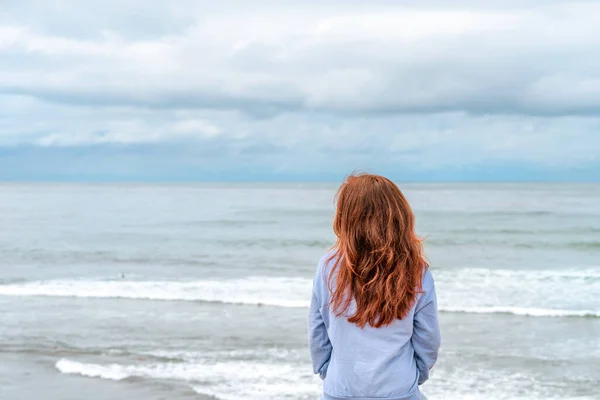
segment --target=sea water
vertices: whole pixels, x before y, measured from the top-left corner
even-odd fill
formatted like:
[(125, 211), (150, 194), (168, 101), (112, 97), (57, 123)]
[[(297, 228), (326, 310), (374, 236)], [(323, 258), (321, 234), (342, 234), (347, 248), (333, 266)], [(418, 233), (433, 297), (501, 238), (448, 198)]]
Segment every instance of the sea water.
[[(320, 380), (312, 375), (306, 341), (306, 317), (312, 278), (319, 258), (335, 242), (331, 227), (336, 184), (200, 184), (178, 185), (112, 184), (0, 184), (0, 399), (138, 399), (318, 399)], [(432, 399), (600, 399), (600, 184), (399, 184), (412, 204), (437, 286), (443, 342), (439, 361), (423, 391)]]

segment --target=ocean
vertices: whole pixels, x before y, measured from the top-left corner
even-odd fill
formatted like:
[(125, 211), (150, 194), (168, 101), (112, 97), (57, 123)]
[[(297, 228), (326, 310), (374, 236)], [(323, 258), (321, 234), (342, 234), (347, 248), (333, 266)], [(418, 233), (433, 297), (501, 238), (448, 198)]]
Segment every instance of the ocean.
[[(318, 260), (335, 241), (331, 226), (337, 184), (1, 184), (0, 193), (0, 400), (209, 399), (235, 400), (318, 399), (321, 385), (312, 374), (306, 340), (306, 319), (312, 279)], [(443, 343), (438, 364), (423, 391), (431, 399), (600, 399), (600, 185), (596, 184), (399, 184), (412, 205), (437, 286)]]

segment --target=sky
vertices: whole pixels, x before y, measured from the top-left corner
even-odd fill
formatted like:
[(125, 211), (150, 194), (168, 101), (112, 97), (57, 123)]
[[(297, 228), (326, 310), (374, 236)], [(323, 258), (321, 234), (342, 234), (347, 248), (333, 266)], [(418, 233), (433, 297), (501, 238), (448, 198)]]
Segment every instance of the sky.
[(444, 1), (393, 1), (305, 0), (301, 1), (91, 0), (3, 0), (0, 10), (0, 181), (332, 181), (358, 170), (383, 174), (403, 181), (600, 181), (600, 1)]

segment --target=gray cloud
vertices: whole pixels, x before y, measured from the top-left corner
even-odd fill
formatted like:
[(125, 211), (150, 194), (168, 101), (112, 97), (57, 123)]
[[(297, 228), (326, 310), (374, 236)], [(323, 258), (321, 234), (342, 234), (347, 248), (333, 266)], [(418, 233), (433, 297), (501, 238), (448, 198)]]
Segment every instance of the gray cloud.
[[(597, 114), (600, 110), (600, 55), (595, 51), (600, 44), (600, 26), (594, 16), (600, 12), (600, 3), (532, 3), (526, 8), (496, 10), (473, 8), (413, 7), (392, 7), (390, 3), (364, 10), (358, 7), (307, 6), (256, 8), (246, 14), (219, 7), (193, 7), (190, 2), (180, 2), (172, 6), (144, 7), (134, 0), (119, 10), (114, 2), (102, 6), (113, 12), (103, 12), (71, 3), (70, 7), (44, 6), (51, 11), (46, 24), (38, 20), (27, 26), (24, 11), (10, 12), (0, 33), (0, 50), (21, 61), (4, 71), (0, 80), (0, 91), (6, 94), (25, 94), (49, 101), (77, 104), (178, 108), (212, 108), (271, 113), (310, 110), (327, 112), (404, 113), (429, 113), (454, 111), (540, 115)], [(80, 29), (56, 29), (54, 17), (65, 22), (64, 27), (90, 23), (95, 35), (80, 35)], [(66, 17), (57, 15), (67, 9)], [(192, 10), (184, 15), (185, 6)]]
[(507, 165), (552, 170), (585, 168), (596, 171), (600, 155), (600, 26), (597, 22), (600, 2), (534, 1), (458, 1), (408, 1), (399, 6), (397, 1), (297, 1), (223, 2), (179, 0), (171, 2), (109, 1), (20, 2), (5, 0), (0, 20), (0, 147), (5, 149), (3, 168), (35, 169), (36, 157), (55, 164), (62, 158), (67, 165), (56, 174), (66, 174), (75, 167), (94, 176), (96, 167), (112, 176), (122, 171), (188, 175), (187, 171), (211, 171), (219, 177), (245, 170), (253, 174), (316, 174), (325, 170), (340, 174), (351, 169), (402, 170), (436, 175), (442, 169), (469, 170), (484, 165)]

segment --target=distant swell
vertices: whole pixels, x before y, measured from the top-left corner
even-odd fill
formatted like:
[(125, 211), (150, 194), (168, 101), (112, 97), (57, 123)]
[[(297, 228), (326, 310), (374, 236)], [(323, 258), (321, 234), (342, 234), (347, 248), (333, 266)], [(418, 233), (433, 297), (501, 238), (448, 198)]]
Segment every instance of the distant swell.
[(466, 307), (462, 308), (454, 307), (440, 307), (439, 312), (456, 313), (481, 314), (506, 314), (522, 316), (537, 317), (567, 317), (600, 318), (600, 310), (575, 310), (553, 309), (544, 308), (522, 307), (508, 307), (494, 306), (492, 307)]
[(474, 238), (469, 235), (458, 235), (439, 238), (435, 236), (427, 239), (427, 245), (439, 247), (447, 247), (467, 245), (482, 245), (501, 246), (506, 248), (529, 249), (559, 249), (557, 248), (585, 251), (596, 251), (600, 250), (600, 242), (596, 241), (560, 242), (555, 243), (547, 241), (540, 241), (521, 239), (523, 240), (513, 240), (506, 234), (499, 236), (490, 236), (483, 234)]

